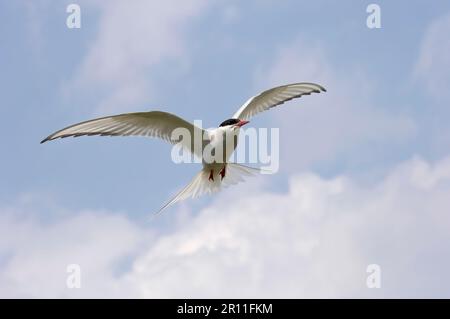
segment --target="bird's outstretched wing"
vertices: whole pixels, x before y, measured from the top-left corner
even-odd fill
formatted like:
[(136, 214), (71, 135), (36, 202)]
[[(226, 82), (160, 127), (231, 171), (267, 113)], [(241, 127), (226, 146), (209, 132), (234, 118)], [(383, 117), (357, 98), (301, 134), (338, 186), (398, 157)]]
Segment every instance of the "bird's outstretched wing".
[[(144, 112), (129, 113), (99, 118), (83, 122), (67, 127), (52, 134), (43, 140), (42, 143), (59, 138), (100, 135), (101, 136), (143, 136), (159, 138), (173, 144), (180, 143), (185, 147), (195, 154), (197, 150), (194, 146), (194, 136), (199, 136), (202, 142), (204, 130), (175, 115), (166, 112), (156, 111)], [(190, 139), (185, 138), (181, 139), (177, 136), (172, 136), (172, 132), (179, 127), (189, 131)], [(201, 153), (201, 144), (199, 150)]]
[(267, 90), (256, 96), (252, 97), (244, 104), (241, 107), (232, 117), (243, 120), (247, 120), (254, 115), (258, 113), (272, 108), (292, 99), (313, 93), (326, 92), (325, 88), (317, 84), (311, 83), (295, 83), (277, 87)]

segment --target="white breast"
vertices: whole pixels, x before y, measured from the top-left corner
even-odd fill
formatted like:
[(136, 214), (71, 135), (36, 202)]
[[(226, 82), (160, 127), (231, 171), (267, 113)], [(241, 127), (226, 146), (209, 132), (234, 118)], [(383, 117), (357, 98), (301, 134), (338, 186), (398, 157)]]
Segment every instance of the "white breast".
[(224, 128), (220, 127), (210, 132), (211, 145), (210, 148), (214, 149), (214, 151), (220, 154), (220, 149), (222, 155), (220, 159), (218, 155), (216, 160), (222, 163), (226, 163), (231, 156), (235, 150), (237, 146), (239, 131), (239, 129), (233, 130), (235, 129)]

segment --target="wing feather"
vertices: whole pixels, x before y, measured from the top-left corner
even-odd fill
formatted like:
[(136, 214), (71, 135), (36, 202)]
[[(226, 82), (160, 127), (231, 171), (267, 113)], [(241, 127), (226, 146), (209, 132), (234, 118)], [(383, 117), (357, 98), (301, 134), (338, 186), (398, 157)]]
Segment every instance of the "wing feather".
[[(141, 136), (159, 138), (173, 144), (180, 143), (194, 153), (194, 137), (196, 133), (201, 139), (206, 131), (173, 114), (159, 111), (152, 111), (150, 112), (143, 112), (129, 113), (99, 118), (75, 124), (58, 131), (50, 135), (41, 142), (42, 143), (60, 138), (86, 136)], [(188, 130), (191, 136), (190, 140), (173, 139), (172, 132), (178, 128), (183, 128)]]
[(277, 87), (267, 90), (256, 96), (249, 98), (233, 116), (235, 118), (243, 120), (247, 120), (256, 114), (270, 109), (271, 108), (275, 107), (295, 98), (298, 98), (304, 95), (309, 95), (312, 93), (326, 92), (325, 88), (317, 84), (311, 83), (295, 83)]

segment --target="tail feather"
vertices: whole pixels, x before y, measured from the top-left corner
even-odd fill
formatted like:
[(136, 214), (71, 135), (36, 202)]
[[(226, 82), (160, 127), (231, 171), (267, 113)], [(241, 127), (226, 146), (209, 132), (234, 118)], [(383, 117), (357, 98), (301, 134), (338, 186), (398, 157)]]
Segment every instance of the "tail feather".
[(187, 186), (186, 186), (170, 200), (165, 204), (156, 212), (155, 211), (154, 216), (159, 215), (163, 210), (179, 201), (191, 198), (195, 198), (207, 194), (211, 194), (220, 191), (224, 187), (236, 184), (244, 180), (244, 176), (252, 176), (261, 173), (261, 169), (247, 166), (235, 163), (227, 163), (225, 177), (222, 181), (217, 171), (215, 173), (214, 180), (210, 180), (209, 177), (210, 172), (208, 168), (204, 167), (191, 181)]
[(244, 177), (248, 177), (256, 175), (261, 173), (261, 169), (243, 165), (242, 164), (232, 163), (228, 163), (227, 165), (225, 178), (222, 181), (222, 185), (223, 187), (227, 187), (233, 185), (234, 185), (245, 180)]
[(207, 173), (203, 168), (191, 181), (191, 182), (186, 186), (170, 200), (159, 209), (154, 215), (158, 215), (166, 208), (174, 204), (179, 201), (184, 200), (188, 198), (195, 198), (200, 196), (206, 193), (211, 193), (212, 189), (207, 188), (204, 181), (208, 179)]

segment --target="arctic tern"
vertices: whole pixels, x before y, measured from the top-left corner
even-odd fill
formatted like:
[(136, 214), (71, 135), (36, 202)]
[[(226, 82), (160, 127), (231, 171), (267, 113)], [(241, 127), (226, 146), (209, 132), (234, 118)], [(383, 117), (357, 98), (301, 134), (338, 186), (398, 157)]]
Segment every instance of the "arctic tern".
[[(241, 176), (248, 176), (257, 173), (259, 169), (231, 162), (228, 160), (237, 147), (237, 137), (241, 127), (249, 123), (249, 119), (256, 114), (270, 109), (292, 99), (313, 93), (327, 92), (322, 86), (312, 83), (294, 83), (269, 89), (247, 100), (234, 114), (231, 118), (224, 121), (217, 128), (210, 130), (205, 130), (171, 113), (156, 111), (128, 113), (99, 118), (72, 125), (56, 132), (44, 139), (42, 143), (60, 138), (98, 135), (103, 136), (143, 136), (160, 138), (172, 144), (178, 144), (188, 150), (202, 162), (202, 169), (187, 186), (161, 208), (157, 214), (170, 205), (187, 198), (193, 198), (220, 190), (224, 186), (231, 185), (243, 180)], [(200, 147), (196, 146), (193, 139), (175, 138), (173, 132), (180, 128), (185, 130), (191, 136), (203, 136)], [(214, 151), (222, 147), (221, 158), (207, 159), (204, 152), (206, 148)]]

